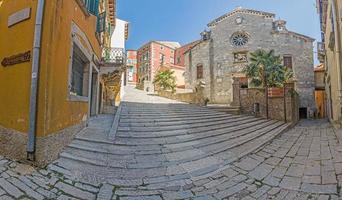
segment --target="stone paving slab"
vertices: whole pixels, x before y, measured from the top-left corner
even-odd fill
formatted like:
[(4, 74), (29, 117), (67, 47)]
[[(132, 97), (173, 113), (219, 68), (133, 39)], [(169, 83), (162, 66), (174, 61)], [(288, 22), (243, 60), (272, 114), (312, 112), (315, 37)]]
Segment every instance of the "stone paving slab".
[[(222, 199), (311, 199), (339, 199), (341, 194), (342, 174), (342, 152), (338, 151), (340, 142), (333, 128), (324, 121), (303, 121), (292, 129), (278, 136), (267, 144), (261, 143), (272, 136), (272, 132), (259, 136), (257, 130), (252, 131), (251, 127), (239, 125), (241, 130), (224, 129), (229, 133), (220, 132), (217, 136), (213, 130), (206, 133), (201, 133), (191, 129), (190, 133), (167, 136), (179, 138), (165, 141), (175, 143), (166, 145), (158, 144), (149, 145), (146, 141), (133, 145), (118, 145), (113, 142), (104, 141), (110, 127), (110, 117), (104, 116), (97, 121), (91, 121), (89, 130), (82, 132), (80, 137), (89, 139), (76, 139), (65, 153), (75, 156), (68, 158), (62, 157), (44, 169), (36, 169), (0, 156), (0, 199), (97, 199), (134, 200), (145, 199), (150, 200), (183, 199), (190, 200), (197, 199), (201, 200)], [(147, 101), (154, 103), (160, 108), (166, 106), (168, 110), (174, 105), (178, 109), (188, 105), (153, 96), (149, 96), (133, 90), (135, 94), (128, 92), (128, 97), (142, 104)], [(262, 127), (261, 123), (252, 125), (256, 127), (260, 126), (260, 130), (272, 130), (271, 126)], [(100, 140), (96, 140), (96, 133), (99, 133)], [(238, 155), (244, 155), (239, 159), (234, 159)], [(142, 95), (137, 100), (136, 95)], [(190, 138), (194, 140), (185, 141)], [(141, 107), (138, 112), (142, 112)]]

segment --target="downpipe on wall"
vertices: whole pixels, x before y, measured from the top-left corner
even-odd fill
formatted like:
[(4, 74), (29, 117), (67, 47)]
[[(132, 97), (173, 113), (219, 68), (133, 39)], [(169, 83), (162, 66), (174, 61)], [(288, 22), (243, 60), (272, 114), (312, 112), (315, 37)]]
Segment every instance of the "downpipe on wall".
[(30, 99), (29, 122), (29, 129), (27, 147), (27, 159), (31, 161), (35, 161), (36, 141), (37, 118), (37, 104), (38, 86), (38, 82), (40, 62), (41, 41), (42, 39), (42, 27), (44, 10), (45, 0), (38, 0), (35, 24), (33, 45), (32, 66), (31, 80)]

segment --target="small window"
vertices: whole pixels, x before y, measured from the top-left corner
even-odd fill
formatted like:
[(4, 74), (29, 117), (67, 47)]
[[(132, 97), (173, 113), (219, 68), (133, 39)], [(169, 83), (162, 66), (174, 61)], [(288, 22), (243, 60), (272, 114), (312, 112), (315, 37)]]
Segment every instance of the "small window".
[(170, 63), (173, 64), (174, 64), (174, 58), (172, 57), (170, 57)]
[(164, 64), (165, 59), (165, 55), (164, 54), (160, 54), (160, 63), (163, 64)]
[(293, 67), (292, 62), (292, 56), (284, 56), (283, 58), (284, 66), (290, 68), (292, 68)]
[(197, 64), (197, 79), (202, 79), (203, 77), (203, 65), (199, 64), (198, 66)]
[(73, 49), (72, 66), (71, 73), (70, 92), (73, 94), (79, 96), (88, 96), (88, 82), (89, 76), (88, 78), (89, 72), (89, 62), (86, 57), (82, 52), (78, 46), (75, 43)]
[(180, 64), (181, 60), (181, 58), (179, 57), (177, 57), (177, 64)]

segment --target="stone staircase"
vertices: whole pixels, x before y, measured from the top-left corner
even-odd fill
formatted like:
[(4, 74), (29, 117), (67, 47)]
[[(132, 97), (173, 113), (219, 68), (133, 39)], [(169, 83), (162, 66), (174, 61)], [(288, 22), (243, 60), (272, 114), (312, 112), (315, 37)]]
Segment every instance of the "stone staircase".
[(241, 113), (240, 111), (240, 107), (238, 106), (232, 106), (225, 104), (208, 104), (206, 107), (206, 108), (214, 110), (219, 112), (223, 112), (231, 114), (235, 114), (237, 115)]
[(179, 103), (151, 103), (123, 102), (119, 124), (114, 142), (108, 139), (111, 118), (107, 116), (101, 117), (89, 124), (64, 151), (56, 162), (49, 166), (50, 170), (59, 171), (84, 181), (95, 182), (105, 182), (122, 187), (133, 188), (143, 191), (164, 191), (185, 190), (191, 186), (193, 182), (215, 175), (230, 167), (231, 163), (256, 150), (288, 128), (289, 124), (273, 120), (267, 120), (250, 116), (229, 114), (198, 106)]

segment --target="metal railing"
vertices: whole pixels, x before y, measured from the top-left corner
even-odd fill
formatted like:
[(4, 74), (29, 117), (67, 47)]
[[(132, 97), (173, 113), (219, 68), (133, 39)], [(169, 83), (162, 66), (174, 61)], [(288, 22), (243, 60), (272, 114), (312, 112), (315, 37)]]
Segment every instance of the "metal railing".
[(122, 48), (104, 48), (102, 52), (102, 58), (105, 63), (118, 64), (122, 65), (125, 64), (126, 59), (125, 50)]

